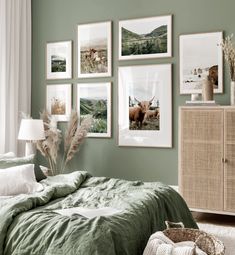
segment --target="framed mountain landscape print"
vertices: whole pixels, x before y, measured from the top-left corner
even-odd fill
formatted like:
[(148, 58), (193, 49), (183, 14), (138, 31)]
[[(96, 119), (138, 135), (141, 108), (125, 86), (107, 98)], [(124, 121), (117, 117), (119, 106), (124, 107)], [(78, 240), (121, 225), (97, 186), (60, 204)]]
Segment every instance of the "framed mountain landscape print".
[(111, 83), (81, 83), (77, 84), (77, 110), (80, 117), (80, 123), (83, 119), (88, 117), (92, 119), (92, 123), (90, 129), (88, 133), (88, 137), (100, 137), (107, 138), (111, 137)]
[(68, 79), (72, 78), (72, 41), (62, 41), (60, 42), (53, 42), (47, 43), (46, 48), (46, 69), (47, 79)]
[(79, 78), (94, 77), (106, 77), (111, 76), (111, 21), (103, 22), (90, 24), (86, 24), (78, 25), (78, 76)]
[(152, 58), (171, 57), (172, 53), (172, 15), (162, 16), (145, 18), (128, 20), (119, 21), (119, 60), (139, 59), (144, 58)]
[(210, 33), (202, 33), (192, 34), (180, 35), (179, 39), (180, 45), (180, 94), (185, 94), (202, 93), (202, 89), (203, 81), (208, 77), (213, 83), (214, 93), (223, 93), (223, 56), (221, 44), (223, 39), (223, 35), (222, 32), (212, 32)]

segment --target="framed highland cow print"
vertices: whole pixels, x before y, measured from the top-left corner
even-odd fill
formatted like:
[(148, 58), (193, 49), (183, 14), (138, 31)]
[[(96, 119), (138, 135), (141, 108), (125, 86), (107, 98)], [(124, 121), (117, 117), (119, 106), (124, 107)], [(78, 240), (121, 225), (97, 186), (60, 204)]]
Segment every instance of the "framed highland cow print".
[(72, 78), (72, 41), (62, 41), (60, 42), (53, 42), (47, 43), (46, 50), (46, 71), (47, 79), (68, 79)]
[(47, 85), (47, 93), (46, 106), (47, 110), (50, 114), (54, 116), (57, 121), (68, 121), (71, 113), (71, 84), (59, 84), (57, 85)]
[(172, 15), (163, 16), (144, 18), (128, 20), (119, 21), (119, 60), (140, 59), (145, 58), (149, 58), (172, 57)]
[(111, 76), (111, 21), (103, 22), (90, 24), (86, 24), (78, 25), (78, 48), (77, 52), (78, 56), (78, 78), (95, 77), (107, 77)]
[(77, 86), (77, 110), (80, 117), (80, 122), (85, 118), (92, 118), (92, 123), (90, 129), (88, 133), (88, 137), (98, 137), (107, 138), (111, 137), (111, 83), (78, 83)]
[(213, 83), (214, 89), (214, 93), (223, 93), (223, 56), (222, 49), (221, 45), (223, 38), (222, 32), (213, 32), (211, 33), (205, 33), (193, 34), (181, 35), (179, 39), (180, 47), (180, 94), (186, 94), (201, 93), (203, 81), (208, 77)]
[(119, 67), (119, 71), (118, 106), (118, 123), (119, 133), (118, 142), (119, 146), (131, 146), (154, 147), (172, 147), (172, 95), (171, 64), (162, 64), (160, 65), (143, 65)]

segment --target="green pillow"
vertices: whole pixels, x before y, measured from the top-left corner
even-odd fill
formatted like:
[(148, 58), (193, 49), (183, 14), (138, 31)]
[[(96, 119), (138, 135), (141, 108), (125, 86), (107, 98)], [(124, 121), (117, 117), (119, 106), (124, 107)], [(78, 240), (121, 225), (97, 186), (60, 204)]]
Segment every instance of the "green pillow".
[(9, 158), (0, 159), (0, 169), (10, 168), (11, 167), (27, 164), (34, 164), (34, 168), (35, 176), (37, 181), (41, 181), (41, 180), (46, 178), (42, 171), (41, 170), (39, 166), (35, 161), (34, 155), (33, 154), (28, 156), (23, 157), (19, 157)]

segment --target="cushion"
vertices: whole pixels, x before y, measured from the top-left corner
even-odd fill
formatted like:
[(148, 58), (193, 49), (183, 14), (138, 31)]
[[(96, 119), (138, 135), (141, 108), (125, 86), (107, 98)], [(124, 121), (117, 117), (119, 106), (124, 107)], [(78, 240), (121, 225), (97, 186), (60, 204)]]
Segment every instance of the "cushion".
[(34, 165), (32, 164), (23, 164), (25, 165), (15, 166), (10, 168), (2, 169), (0, 171), (0, 196), (9, 196), (23, 194), (27, 194), (40, 191), (44, 189), (43, 188), (42, 184), (36, 182), (34, 171)]
[(14, 152), (7, 152), (9, 153), (1, 154), (0, 155), (0, 159), (12, 158), (16, 156), (15, 155)]
[(35, 158), (34, 154), (31, 155), (23, 157), (19, 157), (5, 158), (0, 158), (0, 169), (10, 168), (11, 167), (27, 164), (34, 164), (34, 168), (36, 179), (37, 181), (41, 181), (41, 180), (46, 178), (46, 177), (41, 170), (38, 164), (36, 163), (35, 162)]

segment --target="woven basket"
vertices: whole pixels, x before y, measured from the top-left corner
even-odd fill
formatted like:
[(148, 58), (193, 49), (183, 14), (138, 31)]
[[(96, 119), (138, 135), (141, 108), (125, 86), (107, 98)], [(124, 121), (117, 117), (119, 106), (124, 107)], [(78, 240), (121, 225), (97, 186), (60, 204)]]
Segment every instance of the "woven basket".
[(162, 232), (170, 239), (174, 242), (191, 241), (195, 242), (198, 247), (202, 250), (209, 255), (224, 255), (225, 253), (225, 248), (223, 243), (215, 237), (203, 231), (197, 229), (183, 228), (170, 228), (172, 229), (167, 229)]

